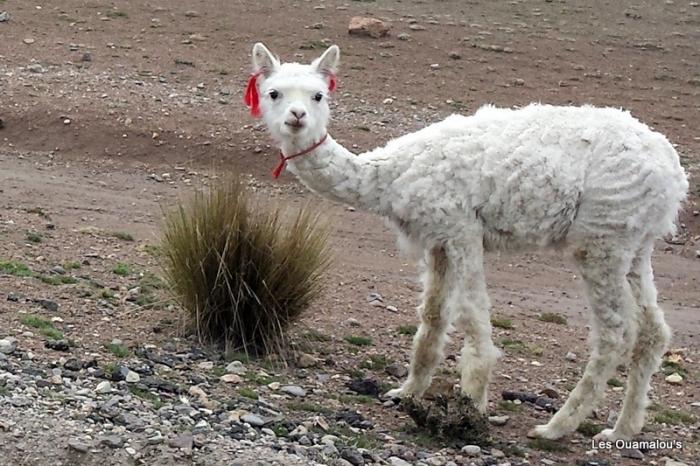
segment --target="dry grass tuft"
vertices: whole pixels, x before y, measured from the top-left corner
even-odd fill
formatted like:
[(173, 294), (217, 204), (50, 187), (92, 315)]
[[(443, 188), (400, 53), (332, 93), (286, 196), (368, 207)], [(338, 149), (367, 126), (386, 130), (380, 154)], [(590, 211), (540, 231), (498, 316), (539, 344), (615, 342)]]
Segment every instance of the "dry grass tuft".
[(167, 214), (162, 247), (165, 277), (177, 301), (186, 312), (186, 322), (203, 343), (213, 343), (223, 346), (226, 351), (242, 351), (246, 353), (261, 354), (281, 350), (284, 345), (286, 329), (320, 292), (322, 274), (329, 264), (328, 229), (318, 226), (318, 217), (305, 208), (300, 209), (289, 223), (283, 222), (280, 210), (266, 211), (250, 201), (239, 181), (230, 179), (220, 182), (205, 192), (197, 191), (191, 199)]

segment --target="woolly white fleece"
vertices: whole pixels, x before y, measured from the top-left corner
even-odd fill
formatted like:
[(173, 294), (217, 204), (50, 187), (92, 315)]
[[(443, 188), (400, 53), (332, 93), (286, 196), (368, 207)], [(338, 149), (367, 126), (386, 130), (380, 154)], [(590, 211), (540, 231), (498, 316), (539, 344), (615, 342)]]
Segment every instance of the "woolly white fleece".
[[(434, 368), (440, 361), (447, 333), (454, 324), (467, 332), (462, 357), (461, 389), (484, 411), (487, 406), (487, 385), (499, 352), (491, 342), (490, 306), (483, 270), (483, 250), (516, 250), (531, 247), (570, 246), (586, 286), (592, 310), (591, 357), (582, 378), (563, 407), (548, 424), (534, 429), (529, 435), (556, 439), (576, 429), (602, 396), (606, 382), (620, 362), (631, 362), (628, 395), (616, 427), (600, 434), (607, 439), (628, 438), (641, 430), (650, 377), (657, 367), (671, 335), (656, 301), (650, 258), (654, 239), (674, 231), (674, 223), (689, 186), (677, 153), (667, 139), (625, 112), (614, 108), (567, 107), (533, 104), (519, 110), (483, 107), (471, 116), (454, 115), (419, 131), (394, 139), (383, 147), (354, 156), (330, 137), (316, 151), (288, 162), (288, 168), (310, 189), (331, 199), (376, 212), (391, 220), (410, 249), (422, 252), (424, 273), (423, 301), (419, 309), (422, 323), (415, 338), (409, 377), (402, 387), (389, 393), (393, 396), (421, 395), (429, 385)], [(337, 69), (340, 51), (334, 45), (310, 65), (282, 64), (260, 43), (253, 50), (254, 68), (263, 74), (258, 86), (264, 121), (286, 155), (308, 148), (325, 134), (329, 116), (327, 82)]]

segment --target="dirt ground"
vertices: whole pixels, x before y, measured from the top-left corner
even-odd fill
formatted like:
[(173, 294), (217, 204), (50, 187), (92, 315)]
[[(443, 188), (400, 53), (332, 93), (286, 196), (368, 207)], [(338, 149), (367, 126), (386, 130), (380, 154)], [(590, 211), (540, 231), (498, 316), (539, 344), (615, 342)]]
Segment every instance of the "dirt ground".
[[(513, 107), (535, 101), (556, 104), (590, 104), (623, 107), (674, 142), (692, 183), (678, 239), (658, 244), (654, 265), (661, 297), (687, 377), (681, 386), (669, 385), (661, 372), (654, 376), (652, 395), (655, 411), (668, 409), (690, 413), (693, 420), (672, 425), (650, 421), (645, 438), (683, 439), (684, 450), (648, 451), (643, 460), (624, 459), (614, 452), (595, 453), (613, 464), (663, 464), (664, 456), (696, 465), (700, 456), (700, 339), (700, 171), (700, 5), (691, 1), (456, 1), (263, 1), (190, 0), (110, 2), (91, 0), (34, 1), (0, 0), (0, 10), (11, 13), (0, 29), (0, 260), (20, 261), (41, 272), (70, 261), (87, 262), (76, 274), (80, 283), (54, 286), (37, 280), (0, 275), (0, 335), (22, 335), (21, 315), (61, 316), (64, 332), (79, 344), (82, 352), (111, 360), (103, 345), (116, 337), (129, 346), (177, 341), (177, 314), (166, 305), (149, 311), (119, 299), (106, 305), (83, 291), (91, 281), (122, 296), (146, 272), (158, 273), (157, 261), (148, 250), (157, 243), (162, 208), (226, 171), (241, 173), (252, 189), (273, 206), (295, 207), (311, 200), (333, 227), (334, 261), (323, 296), (307, 314), (297, 333), (313, 330), (331, 338), (306, 350), (333, 362), (335, 369), (358, 367), (373, 354), (401, 364), (408, 362), (410, 336), (399, 334), (398, 326), (414, 324), (419, 287), (414, 266), (398, 254), (393, 235), (378, 218), (312, 197), (287, 174), (278, 182), (268, 177), (277, 155), (259, 122), (251, 119), (241, 101), (253, 43), (261, 40), (285, 60), (311, 61), (331, 42), (341, 46), (342, 62), (331, 130), (338, 141), (360, 152), (456, 112), (470, 113), (486, 103)], [(495, 340), (505, 348), (490, 390), (491, 413), (503, 414), (500, 402), (502, 390), (538, 391), (551, 386), (564, 399), (581, 372), (586, 357), (587, 313), (579, 279), (565, 256), (540, 254), (489, 255), (487, 268), (494, 315), (513, 321), (513, 329), (495, 328)], [(493, 434), (504, 443), (528, 445), (524, 433), (549, 415), (527, 407), (515, 413)], [(355, 405), (382, 430), (400, 439), (408, 419), (399, 412), (378, 402)], [(529, 451), (531, 465), (546, 457), (568, 465), (587, 457), (591, 440), (578, 432), (564, 441), (567, 452)], [(354, 15), (376, 16), (392, 25), (390, 37), (378, 39), (348, 36), (347, 21)], [(618, 410), (623, 392), (611, 386), (594, 423), (604, 425), (609, 411)], [(343, 390), (343, 376), (316, 386), (315, 400)], [(56, 358), (37, 336), (22, 343), (48, 362)], [(445, 374), (456, 380), (457, 337), (449, 348)], [(373, 345), (358, 350), (343, 340), (348, 335), (371, 336)], [(367, 296), (375, 291), (398, 312), (369, 305)], [(34, 299), (50, 299), (60, 304), (58, 314), (36, 306)], [(565, 315), (567, 325), (540, 321), (541, 312)], [(137, 272), (123, 277), (112, 272), (119, 261)], [(18, 304), (4, 299), (12, 292), (28, 297)], [(119, 231), (133, 235), (135, 242), (114, 237)], [(399, 381), (380, 372), (376, 376), (396, 385)], [(39, 243), (28, 239), (28, 232), (40, 235)], [(287, 378), (304, 377), (290, 368)], [(577, 361), (565, 359), (567, 352), (575, 352)]]

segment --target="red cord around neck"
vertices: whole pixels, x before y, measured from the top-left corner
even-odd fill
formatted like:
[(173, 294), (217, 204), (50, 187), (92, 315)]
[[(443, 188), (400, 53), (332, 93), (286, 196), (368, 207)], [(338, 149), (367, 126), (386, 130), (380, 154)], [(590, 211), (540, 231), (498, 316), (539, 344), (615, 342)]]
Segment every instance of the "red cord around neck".
[(286, 164), (288, 160), (305, 155), (311, 152), (323, 144), (328, 136), (327, 132), (318, 142), (314, 144), (310, 147), (302, 151), (289, 156), (285, 156), (280, 150), (280, 161), (271, 173), (273, 178), (276, 179), (279, 177)]

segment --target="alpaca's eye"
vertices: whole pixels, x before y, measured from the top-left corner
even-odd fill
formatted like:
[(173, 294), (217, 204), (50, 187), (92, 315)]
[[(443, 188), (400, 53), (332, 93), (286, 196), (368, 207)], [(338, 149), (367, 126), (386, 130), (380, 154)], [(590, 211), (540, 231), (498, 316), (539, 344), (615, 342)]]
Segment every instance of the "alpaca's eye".
[(323, 97), (323, 93), (322, 92), (317, 92), (313, 98), (316, 102), (320, 102), (321, 101)]
[(279, 96), (279, 92), (275, 90), (271, 90), (269, 93), (269, 95), (272, 100), (276, 100)]

